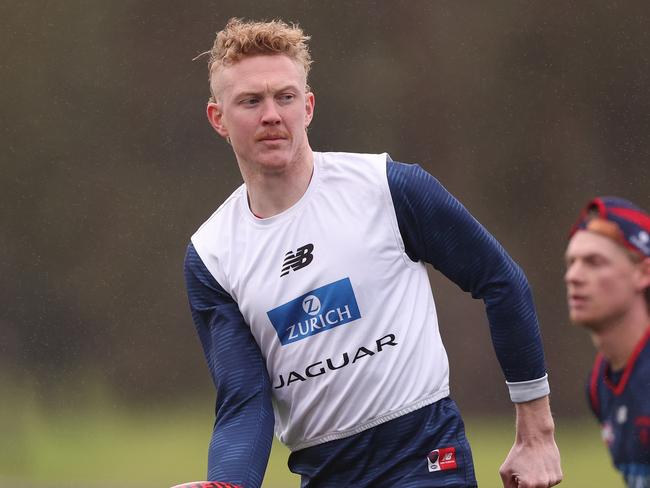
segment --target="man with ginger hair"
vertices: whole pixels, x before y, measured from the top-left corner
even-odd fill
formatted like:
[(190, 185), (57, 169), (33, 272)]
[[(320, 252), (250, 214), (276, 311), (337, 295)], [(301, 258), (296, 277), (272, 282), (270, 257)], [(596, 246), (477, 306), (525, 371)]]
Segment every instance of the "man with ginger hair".
[(281, 22), (245, 22), (233, 18), (217, 36), (209, 61), (211, 99), (206, 108), (210, 124), (232, 147), (244, 182), (192, 236), (185, 262), (187, 288), (193, 317), (217, 391), (216, 417), (208, 458), (208, 479), (248, 488), (261, 486), (274, 432), (291, 451), (288, 468), (302, 477), (301, 487), (476, 487), (472, 458), (459, 411), (449, 396), (448, 363), (440, 335), (425, 263), (431, 264), (466, 291), (485, 300), (493, 341), (517, 414), (515, 443), (500, 471), (505, 487), (549, 487), (560, 482), (561, 473), (548, 397), (549, 389), (538, 323), (526, 277), (499, 244), (436, 179), (416, 165), (393, 162), (387, 154), (322, 153), (311, 150), (306, 132), (314, 114), (315, 98), (307, 83), (311, 59), (302, 29)]
[(589, 202), (572, 228), (566, 254), (566, 272), (565, 277), (570, 318), (573, 323), (587, 329), (598, 352), (588, 383), (587, 393), (590, 406), (601, 425), (603, 437), (608, 446), (614, 465), (622, 474), (629, 488), (650, 488), (650, 216), (631, 202), (617, 197), (598, 197)]

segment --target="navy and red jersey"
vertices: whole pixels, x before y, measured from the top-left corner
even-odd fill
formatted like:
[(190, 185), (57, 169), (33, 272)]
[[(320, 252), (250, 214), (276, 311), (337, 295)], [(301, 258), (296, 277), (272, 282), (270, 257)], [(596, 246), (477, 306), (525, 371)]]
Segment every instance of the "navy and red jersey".
[(608, 446), (614, 465), (621, 472), (629, 488), (650, 488), (650, 327), (635, 349), (627, 364), (623, 370), (614, 372), (602, 354), (597, 355), (588, 387), (589, 403), (602, 428), (602, 437)]

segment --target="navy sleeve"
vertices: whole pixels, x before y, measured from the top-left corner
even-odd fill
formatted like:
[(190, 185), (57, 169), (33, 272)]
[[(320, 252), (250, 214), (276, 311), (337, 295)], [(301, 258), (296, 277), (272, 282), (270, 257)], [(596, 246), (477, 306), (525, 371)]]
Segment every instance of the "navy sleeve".
[(600, 353), (597, 354), (590, 372), (586, 387), (587, 398), (590, 409), (599, 422), (602, 422), (601, 414), (599, 388), (600, 381), (604, 373), (604, 361), (603, 357)]
[(516, 264), (497, 241), (436, 179), (417, 165), (406, 164), (389, 161), (387, 165), (388, 181), (400, 231), (409, 257), (414, 261), (423, 261), (429, 263), (473, 297), (484, 300), (493, 344), (499, 362), (508, 382), (520, 382), (542, 378), (546, 373), (542, 343), (536, 314), (528, 282), (520, 267)]
[(234, 300), (217, 282), (207, 269), (191, 243), (185, 256), (185, 278), (193, 320), (199, 336), (216, 389), (216, 417), (208, 454), (208, 480), (234, 483), (249, 488), (261, 487), (273, 439), (274, 417), (271, 400), (271, 384), (262, 354)]

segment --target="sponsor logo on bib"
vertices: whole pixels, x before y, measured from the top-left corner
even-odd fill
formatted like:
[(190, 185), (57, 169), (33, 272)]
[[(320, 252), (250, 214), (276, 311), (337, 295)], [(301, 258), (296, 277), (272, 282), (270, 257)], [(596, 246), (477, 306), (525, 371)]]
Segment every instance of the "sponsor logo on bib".
[(351, 322), (361, 317), (352, 286), (348, 277), (308, 292), (266, 313), (278, 335), (281, 344), (286, 345)]
[(280, 275), (281, 277), (287, 275), (292, 270), (295, 272), (307, 266), (312, 262), (314, 246), (311, 242), (298, 248), (295, 253), (289, 250), (285, 255)]

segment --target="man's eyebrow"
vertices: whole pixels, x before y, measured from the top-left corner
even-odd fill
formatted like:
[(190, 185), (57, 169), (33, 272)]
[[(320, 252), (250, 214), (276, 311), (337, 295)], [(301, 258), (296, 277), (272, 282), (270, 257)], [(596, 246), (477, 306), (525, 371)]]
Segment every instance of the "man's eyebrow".
[(299, 89), (298, 85), (291, 83), (293, 84), (288, 84), (280, 87), (277, 91), (280, 92), (291, 90), (299, 91)]
[[(238, 98), (249, 96), (262, 96), (266, 91), (266, 89), (243, 89), (239, 92), (235, 92), (235, 97)], [(286, 84), (288, 85), (283, 85), (278, 88), (273, 90), (273, 93), (276, 93), (290, 91), (300, 91), (298, 85), (294, 84)]]
[(262, 93), (261, 91), (251, 90), (243, 90), (239, 92), (236, 92), (234, 95), (235, 98), (252, 97), (259, 97)]
[(585, 253), (579, 254), (571, 254), (565, 253), (565, 261), (568, 261), (570, 259), (575, 259), (579, 258), (583, 260), (594, 260), (592, 259), (597, 258), (608, 259), (603, 253), (596, 251), (590, 251)]

